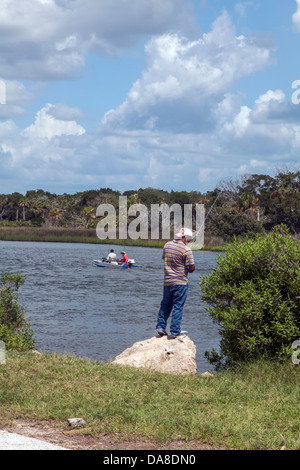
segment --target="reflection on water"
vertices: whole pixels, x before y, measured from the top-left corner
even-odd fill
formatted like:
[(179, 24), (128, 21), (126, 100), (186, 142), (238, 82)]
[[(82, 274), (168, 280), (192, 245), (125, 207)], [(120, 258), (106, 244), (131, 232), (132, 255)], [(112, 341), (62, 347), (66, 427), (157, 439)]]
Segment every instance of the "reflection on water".
[[(93, 265), (93, 260), (107, 255), (110, 245), (19, 242), (0, 242), (0, 257), (1, 269), (13, 272), (22, 272), (28, 278), (20, 290), (20, 303), (25, 309), (35, 335), (38, 350), (48, 352), (69, 352), (79, 356), (101, 361), (112, 359), (136, 342), (147, 339), (155, 335), (156, 319), (163, 291), (163, 272), (162, 249), (135, 247), (126, 247), (127, 254), (143, 268), (130, 270), (99, 268)], [(207, 252), (194, 252), (196, 271), (189, 275), (189, 292), (183, 313), (182, 329), (187, 330), (197, 349), (196, 359), (199, 373), (212, 368), (204, 358), (204, 351), (214, 348), (218, 350), (219, 338), (217, 328), (206, 312), (199, 285), (200, 275), (209, 273), (216, 264), (217, 253)], [(117, 254), (125, 247), (113, 246)]]

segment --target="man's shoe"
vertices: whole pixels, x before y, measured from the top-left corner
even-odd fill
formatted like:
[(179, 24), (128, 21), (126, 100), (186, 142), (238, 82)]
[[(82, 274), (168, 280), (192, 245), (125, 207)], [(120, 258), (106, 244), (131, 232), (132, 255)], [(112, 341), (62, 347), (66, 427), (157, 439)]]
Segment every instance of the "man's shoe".
[(164, 330), (157, 330), (157, 333), (161, 336), (167, 336), (167, 332)]
[(189, 332), (185, 330), (183, 330), (177, 335), (175, 335), (171, 334), (171, 339), (175, 339), (177, 337), (181, 335), (185, 335)]

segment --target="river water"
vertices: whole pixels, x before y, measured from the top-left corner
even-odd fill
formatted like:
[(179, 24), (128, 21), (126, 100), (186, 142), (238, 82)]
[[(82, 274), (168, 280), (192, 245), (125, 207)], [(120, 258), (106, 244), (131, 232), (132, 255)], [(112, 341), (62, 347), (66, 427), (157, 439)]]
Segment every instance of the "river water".
[[(142, 267), (129, 270), (95, 267), (93, 260), (106, 256), (111, 246), (107, 245), (31, 242), (12, 242), (0, 241), (0, 269), (14, 273), (19, 272), (27, 276), (26, 282), (20, 289), (19, 303), (25, 310), (36, 340), (36, 349), (45, 352), (71, 353), (77, 356), (105, 362), (115, 357), (136, 342), (156, 336), (156, 319), (163, 292), (163, 271), (162, 250), (153, 248), (112, 246), (119, 257), (121, 251), (124, 247), (129, 257)], [(206, 275), (215, 267), (218, 253), (212, 252), (196, 252), (194, 254), (196, 269), (189, 277), (189, 291), (183, 314), (182, 329), (187, 330), (197, 349), (196, 361), (199, 373), (213, 369), (204, 357), (205, 350), (219, 349), (219, 336), (217, 327), (206, 312), (199, 285), (200, 275)]]

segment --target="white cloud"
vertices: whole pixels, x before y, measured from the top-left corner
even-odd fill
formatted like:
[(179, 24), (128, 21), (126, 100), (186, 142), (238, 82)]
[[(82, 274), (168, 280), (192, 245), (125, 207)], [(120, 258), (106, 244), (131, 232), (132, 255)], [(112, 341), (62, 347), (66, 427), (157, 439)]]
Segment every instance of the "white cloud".
[(78, 119), (83, 118), (85, 117), (78, 107), (71, 107), (64, 104), (55, 104), (57, 105), (52, 105), (47, 107), (47, 114), (54, 117), (56, 119), (66, 121), (70, 121)]
[(261, 161), (259, 160), (253, 159), (250, 161), (250, 165), (252, 168), (267, 167), (268, 167), (268, 163), (267, 162), (262, 160)]
[(0, 123), (0, 138), (6, 137), (10, 135), (15, 135), (17, 134), (19, 130), (15, 124), (12, 120), (7, 120), (9, 121), (1, 122)]
[(147, 35), (160, 34), (169, 27), (174, 26), (184, 10), (182, 0), (113, 0), (104, 0), (98, 1), (92, 0), (1, 0), (0, 31), (0, 76), (7, 78), (53, 80), (71, 78), (75, 75), (82, 72), (85, 64), (85, 56), (87, 52), (93, 52), (98, 54), (117, 53), (131, 46)]
[(214, 23), (212, 31), (195, 40), (191, 40), (178, 34), (167, 34), (152, 38), (145, 47), (147, 65), (140, 79), (135, 82), (126, 99), (117, 109), (109, 111), (104, 117), (102, 121), (103, 128), (149, 128), (149, 122), (157, 129), (170, 129), (180, 132), (188, 132), (195, 131), (206, 132), (213, 125), (215, 110), (226, 94), (239, 79), (258, 71), (270, 63), (271, 51), (242, 36), (237, 37), (228, 15), (225, 11)]
[(33, 100), (33, 95), (27, 90), (23, 84), (17, 81), (11, 80), (0, 80), (1, 93), (0, 106), (0, 119), (6, 119), (14, 117), (19, 116), (25, 113), (25, 106)]
[(267, 92), (262, 95), (260, 95), (258, 99), (254, 102), (257, 107), (259, 113), (260, 112), (267, 110), (271, 102), (283, 103), (284, 99), (285, 99), (285, 95), (282, 90), (268, 90)]
[[(62, 103), (48, 105), (39, 110), (33, 123), (22, 131), (10, 120), (0, 124), (0, 175), (2, 192), (9, 192), (9, 175), (16, 177), (20, 187), (14, 186), (14, 190), (25, 191), (36, 186), (53, 191), (68, 191), (108, 186), (121, 190), (152, 186), (168, 189), (205, 190), (213, 189), (219, 180), (244, 173), (271, 172), (284, 158), (288, 163), (299, 159), (300, 136), (299, 128), (300, 106), (291, 105), (280, 89), (267, 90), (251, 103), (245, 104), (245, 95), (234, 91), (240, 79), (262, 70), (270, 64), (271, 50), (250, 38), (237, 36), (228, 14), (224, 12), (213, 24), (211, 31), (198, 38), (172, 32), (153, 36), (146, 46), (145, 68), (128, 93), (125, 101), (104, 116), (95, 132), (88, 132), (76, 121), (84, 117), (78, 107), (69, 107)], [(46, 37), (36, 48), (36, 59), (40, 54), (41, 76), (57, 75), (63, 76), (67, 61), (72, 74), (75, 70), (75, 55), (84, 58), (83, 48), (95, 48), (99, 54), (102, 47), (113, 48), (120, 47), (121, 37), (134, 41), (128, 24), (115, 36), (113, 32), (120, 21), (120, 16), (106, 25), (101, 35), (94, 27), (101, 12), (95, 10), (96, 1), (87, 0), (92, 11), (84, 10), (82, 0), (41, 1), (34, 0), (37, 9), (33, 11), (34, 19), (44, 7), (50, 12), (59, 9), (65, 19), (47, 26), (45, 31), (30, 33)], [(141, 0), (140, 9), (130, 23), (136, 25), (136, 35), (140, 34), (138, 18), (150, 11), (158, 13), (161, 2), (145, 2)], [(159, 31), (163, 20), (167, 23), (167, 11), (172, 12), (176, 2), (165, 1), (165, 19), (147, 18), (148, 29)], [(111, 3), (105, 0), (103, 4), (102, 20), (108, 13)], [(95, 14), (89, 33), (87, 26), (91, 13)], [(65, 21), (69, 27), (61, 34), (61, 21)], [(71, 27), (70, 16), (77, 22), (76, 32)], [(130, 12), (125, 10), (126, 1), (120, 1), (124, 8), (121, 13), (128, 16)], [(4, 11), (7, 15), (8, 4), (15, 6), (15, 2), (6, 2)], [(16, 26), (16, 30), (21, 38), (26, 33)], [(25, 58), (24, 66), (35, 65)], [(76, 18), (82, 12), (82, 25)], [(32, 42), (27, 45), (31, 53)], [(41, 54), (44, 46), (46, 55)]]
[[(272, 91), (274, 90), (268, 90), (265, 94), (258, 96), (260, 97), (256, 100), (252, 109), (247, 106), (242, 106), (231, 114), (229, 113), (225, 113), (221, 114), (221, 119), (220, 124), (223, 120), (223, 135), (225, 135), (227, 139), (230, 137), (241, 139), (247, 131), (252, 135), (254, 125), (258, 123), (261, 125), (260, 128), (264, 127), (264, 132), (266, 132), (266, 124), (269, 130), (271, 124), (269, 120), (272, 116), (274, 112), (274, 105), (282, 104), (285, 97), (284, 93), (280, 90)], [(257, 126), (255, 131), (258, 131), (259, 126)], [(230, 108), (233, 112), (233, 107)]]
[(234, 137), (241, 138), (245, 133), (250, 124), (250, 120), (251, 110), (248, 106), (242, 106), (239, 112), (234, 118), (232, 123), (226, 125), (227, 131), (228, 131), (233, 133)]
[(297, 6), (297, 11), (293, 14), (292, 18), (295, 28), (297, 32), (300, 32), (300, 0), (296, 0)]
[(83, 127), (79, 125), (73, 120), (61, 120), (57, 119), (51, 114), (51, 110), (56, 108), (52, 104), (48, 104), (48, 105), (39, 111), (36, 116), (35, 123), (28, 127), (23, 131), (23, 135), (30, 138), (44, 138), (51, 139), (52, 137), (66, 135), (81, 135), (85, 133), (85, 131)]

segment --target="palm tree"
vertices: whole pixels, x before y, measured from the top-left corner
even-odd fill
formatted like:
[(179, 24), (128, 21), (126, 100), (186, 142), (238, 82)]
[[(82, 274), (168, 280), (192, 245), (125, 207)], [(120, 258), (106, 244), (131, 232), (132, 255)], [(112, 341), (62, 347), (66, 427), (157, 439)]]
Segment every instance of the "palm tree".
[(29, 202), (26, 198), (22, 198), (19, 204), (22, 209), (22, 215), (24, 222), (26, 219), (26, 214), (25, 209), (29, 207), (30, 207), (30, 203)]
[(94, 208), (90, 207), (85, 207), (80, 211), (81, 216), (83, 216), (85, 228), (88, 228), (89, 222), (92, 220), (96, 219), (95, 212)]
[(50, 212), (49, 210), (49, 215), (50, 219), (52, 218), (54, 222), (54, 225), (57, 225), (57, 221), (59, 220), (60, 216), (60, 212), (59, 208), (55, 207), (53, 208), (51, 208)]

